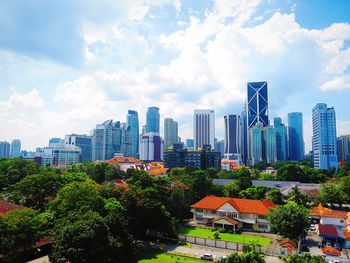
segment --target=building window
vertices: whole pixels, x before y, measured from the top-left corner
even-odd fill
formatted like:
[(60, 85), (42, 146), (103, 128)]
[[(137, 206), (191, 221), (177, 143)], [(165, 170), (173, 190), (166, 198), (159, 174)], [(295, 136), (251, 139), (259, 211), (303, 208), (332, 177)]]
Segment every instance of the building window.
[(261, 229), (267, 229), (268, 227), (268, 225), (264, 224), (258, 224), (258, 228)]
[(238, 218), (238, 214), (236, 213), (228, 213), (228, 215), (227, 216), (231, 218)]
[(344, 223), (344, 219), (343, 221), (341, 218), (340, 223)]
[(196, 212), (198, 212), (202, 213), (203, 211), (203, 209), (196, 209)]
[(267, 219), (267, 216), (263, 215), (258, 215), (258, 219), (262, 219), (265, 220)]

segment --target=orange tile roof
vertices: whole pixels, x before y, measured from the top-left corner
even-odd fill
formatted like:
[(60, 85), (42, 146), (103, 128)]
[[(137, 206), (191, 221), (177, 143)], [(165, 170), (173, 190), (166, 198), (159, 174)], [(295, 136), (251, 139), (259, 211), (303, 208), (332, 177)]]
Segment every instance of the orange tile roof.
[(106, 161), (106, 162), (110, 164), (123, 163), (140, 163), (140, 160), (133, 157), (115, 157), (111, 159)]
[(316, 216), (324, 217), (337, 218), (342, 218), (347, 219), (348, 217), (347, 212), (335, 210), (330, 209), (322, 206), (322, 204), (317, 205), (319, 206), (311, 207), (310, 210), (309, 215)]
[(215, 222), (221, 220), (225, 220), (235, 225), (239, 224), (239, 221), (236, 220), (232, 218), (228, 217), (222, 217), (218, 218), (212, 221)]
[(154, 176), (167, 174), (168, 168), (162, 167), (152, 167), (150, 171), (149, 170), (149, 175)]
[(333, 247), (323, 247), (322, 250), (324, 254), (333, 255), (340, 255), (341, 253), (341, 251)]
[(298, 246), (298, 245), (295, 241), (288, 238), (286, 239), (285, 239), (279, 242), (279, 244), (281, 247), (285, 247), (292, 246), (295, 250)]
[(271, 203), (267, 203), (267, 206), (263, 201), (257, 200), (243, 199), (231, 198), (211, 196), (207, 196), (191, 206), (191, 207), (195, 208), (204, 209), (216, 210), (222, 206), (226, 203), (228, 203), (241, 213), (256, 214), (265, 215), (269, 214), (269, 208), (272, 208)]
[(350, 240), (350, 230), (343, 229), (343, 231), (342, 229), (344, 237), (346, 240)]
[(0, 200), (0, 216), (1, 216), (11, 211), (15, 210), (24, 209), (25, 207), (9, 202), (2, 200)]

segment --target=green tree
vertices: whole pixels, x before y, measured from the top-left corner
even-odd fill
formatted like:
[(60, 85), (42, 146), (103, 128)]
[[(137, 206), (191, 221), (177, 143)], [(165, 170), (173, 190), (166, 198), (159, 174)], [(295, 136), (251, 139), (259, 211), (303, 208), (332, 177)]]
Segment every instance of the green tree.
[(305, 254), (301, 256), (299, 255), (295, 255), (283, 258), (283, 262), (288, 263), (323, 263), (325, 262), (323, 257), (321, 256), (313, 256), (309, 254)]
[(226, 197), (231, 197), (233, 198), (238, 197), (241, 190), (237, 184), (236, 182), (232, 182), (227, 184), (224, 186), (223, 192)]
[(42, 174), (35, 174), (27, 176), (17, 183), (10, 188), (11, 192), (10, 199), (16, 199), (25, 206), (35, 209), (42, 210), (47, 206), (48, 200), (54, 198), (57, 193), (64, 185), (65, 181), (62, 175), (54, 173), (44, 173)]
[(287, 200), (290, 201), (296, 202), (296, 203), (305, 207), (308, 207), (308, 203), (311, 201), (309, 197), (306, 195), (300, 192), (299, 188), (296, 185), (289, 194), (288, 193)]
[(283, 205), (284, 203), (284, 196), (279, 189), (275, 189), (275, 188), (267, 192), (267, 199), (274, 203), (274, 204), (279, 205)]
[(6, 262), (19, 262), (24, 261), (24, 259), (28, 254), (31, 250), (36, 241), (38, 241), (40, 237), (38, 232), (33, 222), (35, 217), (36, 217), (38, 213), (28, 208), (24, 208), (26, 209), (17, 210), (9, 212), (0, 218), (0, 253), (6, 256), (2, 259)]
[(280, 235), (299, 241), (299, 248), (300, 246), (300, 242), (301, 238), (306, 232), (310, 224), (310, 221), (308, 215), (308, 209), (294, 202), (288, 202), (287, 204), (279, 206), (271, 211), (270, 215), (268, 217), (272, 230), (276, 231)]
[(277, 170), (277, 180), (286, 181), (293, 181), (304, 182), (308, 182), (308, 178), (306, 177), (304, 172), (302, 168), (299, 165), (295, 164), (291, 164), (289, 163), (282, 166), (282, 167)]
[[(328, 183), (321, 185), (320, 193), (321, 201), (324, 205), (331, 204), (332, 206), (335, 204), (339, 204), (341, 207), (347, 200), (347, 194), (342, 191), (342, 187), (339, 185), (335, 183)], [(346, 189), (350, 186), (348, 185), (344, 187)]]
[(4, 188), (14, 184), (18, 182), (22, 179), (29, 175), (38, 173), (39, 169), (39, 167), (36, 163), (32, 161), (28, 161), (20, 158), (17, 158), (13, 159), (4, 159), (0, 160), (0, 190)]
[(266, 262), (263, 256), (258, 253), (257, 251), (253, 250), (246, 252), (241, 255), (240, 255), (237, 253), (233, 253), (226, 258), (226, 260), (219, 262), (222, 263), (264, 263)]
[(118, 253), (119, 247), (118, 241), (112, 236), (104, 219), (97, 212), (89, 211), (84, 214), (74, 214), (74, 219), (72, 219), (72, 223), (68, 224), (61, 228), (61, 229), (55, 237), (55, 241), (52, 248), (52, 253), (50, 256), (50, 261), (55, 263), (76, 262), (125, 262), (125, 257), (120, 258)]
[(257, 186), (255, 187), (251, 187), (246, 189), (239, 192), (239, 197), (245, 199), (250, 199), (261, 200), (265, 199), (265, 195), (267, 191), (267, 188), (263, 186)]

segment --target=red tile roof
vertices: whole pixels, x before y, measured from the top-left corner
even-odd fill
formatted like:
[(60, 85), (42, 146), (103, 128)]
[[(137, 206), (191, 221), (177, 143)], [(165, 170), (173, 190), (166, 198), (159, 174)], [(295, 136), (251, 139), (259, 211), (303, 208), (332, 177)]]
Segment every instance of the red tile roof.
[(321, 235), (335, 237), (339, 237), (338, 230), (337, 232), (337, 227), (333, 225), (329, 225), (319, 224), (319, 233), (321, 237)]
[(11, 211), (15, 210), (24, 209), (25, 207), (9, 202), (2, 200), (0, 200), (0, 216), (1, 216)]
[(346, 240), (350, 240), (350, 230), (346, 230), (344, 229), (342, 230), (343, 232), (344, 237)]
[(276, 205), (269, 202), (265, 204), (263, 201), (257, 200), (243, 199), (231, 198), (211, 196), (207, 196), (191, 206), (191, 207), (195, 208), (204, 209), (216, 210), (222, 206), (226, 203), (228, 203), (235, 208), (238, 212), (242, 213), (255, 214), (265, 215), (269, 214), (269, 208)]
[(322, 204), (317, 205), (319, 206), (312, 207), (311, 206), (309, 215), (316, 216), (324, 217), (337, 218), (341, 218), (348, 219), (347, 212), (335, 210), (330, 209), (322, 206)]
[(110, 164), (123, 163), (140, 163), (140, 160), (133, 157), (115, 157), (111, 159), (106, 161), (106, 162)]
[(298, 245), (295, 241), (288, 238), (286, 239), (285, 239), (279, 242), (280, 246), (283, 247), (288, 247), (290, 246), (294, 248), (295, 250), (298, 246)]

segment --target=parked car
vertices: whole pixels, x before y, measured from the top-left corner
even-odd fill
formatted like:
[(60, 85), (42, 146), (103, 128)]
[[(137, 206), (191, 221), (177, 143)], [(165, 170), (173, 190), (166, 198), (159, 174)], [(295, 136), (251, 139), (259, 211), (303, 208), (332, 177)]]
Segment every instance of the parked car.
[(331, 243), (330, 242), (326, 242), (325, 247), (330, 248), (328, 247), (332, 247)]
[(223, 256), (219, 257), (216, 261), (216, 262), (221, 263), (221, 262), (225, 262), (225, 261), (227, 257), (228, 256)]
[(210, 253), (205, 253), (201, 255), (201, 259), (211, 261), (213, 261), (213, 255)]
[(316, 228), (314, 224), (311, 224), (310, 227), (310, 231), (314, 231), (312, 232), (316, 231)]

